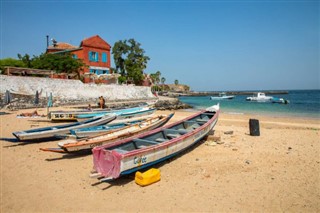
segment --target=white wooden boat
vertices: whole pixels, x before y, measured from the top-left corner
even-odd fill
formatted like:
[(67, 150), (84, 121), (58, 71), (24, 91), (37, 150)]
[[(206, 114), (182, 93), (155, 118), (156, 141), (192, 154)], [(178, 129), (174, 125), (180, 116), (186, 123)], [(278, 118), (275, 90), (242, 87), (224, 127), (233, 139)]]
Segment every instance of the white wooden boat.
[(116, 119), (116, 114), (107, 114), (107, 115), (86, 120), (86, 121), (63, 125), (53, 126), (41, 128), (27, 130), (14, 132), (12, 134), (17, 138), (20, 140), (30, 140), (48, 138), (54, 137), (68, 133), (72, 129), (88, 127), (92, 126), (103, 125), (108, 123), (115, 119)]
[(220, 93), (219, 92), (219, 96), (211, 96), (210, 99), (213, 100), (221, 100), (228, 99), (232, 99), (236, 96), (232, 95), (226, 95), (226, 93), (224, 92)]
[(180, 153), (184, 150), (199, 142), (202, 138), (206, 136), (215, 125), (218, 120), (219, 110), (219, 105), (210, 107), (206, 110), (199, 112), (180, 121), (174, 123), (137, 136), (125, 139), (94, 148), (93, 153), (94, 168), (96, 172), (91, 174), (91, 177), (98, 177), (102, 181), (112, 180), (118, 178), (122, 175), (128, 174), (145, 168), (170, 158)]
[(83, 139), (79, 139), (71, 138), (63, 140), (58, 143), (59, 148), (42, 148), (39, 150), (46, 151), (64, 153), (71, 152), (75, 152), (85, 150), (90, 150), (94, 147), (99, 146), (121, 140), (122, 139), (136, 135), (140, 133), (146, 132), (164, 125), (171, 119), (174, 114), (174, 113), (168, 115), (156, 115), (153, 117), (145, 120), (139, 123), (126, 126), (122, 128), (111, 131), (105, 134), (98, 135), (96, 136)]

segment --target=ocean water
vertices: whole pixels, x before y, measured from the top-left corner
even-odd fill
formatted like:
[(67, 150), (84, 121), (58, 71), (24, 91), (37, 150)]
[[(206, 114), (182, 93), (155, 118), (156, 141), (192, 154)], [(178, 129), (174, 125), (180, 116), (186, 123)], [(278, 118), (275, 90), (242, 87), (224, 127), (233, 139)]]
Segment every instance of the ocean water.
[(291, 104), (282, 104), (267, 102), (262, 103), (260, 102), (251, 102), (246, 100), (247, 95), (237, 95), (234, 99), (228, 100), (210, 100), (210, 96), (179, 97), (180, 101), (184, 103), (188, 104), (192, 106), (196, 109), (202, 109), (213, 105), (219, 102), (221, 111), (225, 113), (236, 114), (259, 114), (275, 116), (304, 117), (318, 119), (320, 119), (320, 90), (289, 90), (289, 94), (275, 95), (271, 95), (274, 97), (283, 98), (289, 100)]

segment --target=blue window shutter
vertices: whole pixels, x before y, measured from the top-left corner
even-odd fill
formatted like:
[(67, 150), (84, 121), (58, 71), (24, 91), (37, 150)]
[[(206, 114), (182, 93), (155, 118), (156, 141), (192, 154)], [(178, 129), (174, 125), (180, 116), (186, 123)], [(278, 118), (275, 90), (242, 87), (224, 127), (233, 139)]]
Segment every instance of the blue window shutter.
[(106, 57), (106, 53), (103, 52), (102, 55), (102, 62), (107, 62)]
[(98, 62), (99, 60), (99, 53), (97, 51), (95, 55), (96, 56), (96, 60), (94, 61)]
[(93, 52), (89, 51), (89, 61), (92, 61), (92, 53)]

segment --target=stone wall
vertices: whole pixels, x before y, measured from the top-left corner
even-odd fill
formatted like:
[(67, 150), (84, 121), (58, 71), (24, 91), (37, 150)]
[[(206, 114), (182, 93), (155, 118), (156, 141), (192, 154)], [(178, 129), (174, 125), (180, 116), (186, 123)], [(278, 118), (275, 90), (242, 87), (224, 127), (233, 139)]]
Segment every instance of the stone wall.
[(4, 94), (7, 89), (12, 93), (27, 95), (35, 95), (37, 90), (40, 94), (40, 98), (44, 98), (51, 93), (55, 99), (59, 99), (60, 101), (67, 100), (71, 101), (74, 100), (91, 100), (96, 99), (100, 96), (106, 97), (105, 99), (114, 101), (119, 100), (146, 99), (150, 99), (155, 98), (151, 91), (150, 87), (137, 86), (129, 85), (120, 85), (112, 84), (114, 85), (92, 84), (84, 84), (78, 80), (57, 79), (34, 77), (10, 76), (0, 75), (0, 93)]

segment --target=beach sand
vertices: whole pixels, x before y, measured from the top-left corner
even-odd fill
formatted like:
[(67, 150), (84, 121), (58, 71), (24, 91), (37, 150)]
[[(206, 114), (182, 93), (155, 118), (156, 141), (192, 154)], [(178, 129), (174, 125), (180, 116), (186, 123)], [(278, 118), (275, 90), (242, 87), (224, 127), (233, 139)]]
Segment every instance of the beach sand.
[[(161, 181), (142, 188), (134, 182), (134, 175), (123, 177), (111, 183), (99, 183), (98, 179), (88, 178), (93, 165), (91, 155), (83, 156), (64, 156), (58, 153), (43, 152), (38, 148), (49, 147), (57, 147), (57, 142), (46, 142), (26, 144), (9, 142), (15, 139), (11, 132), (57, 124), (48, 122), (45, 118), (16, 118), (17, 113), (33, 111), (29, 109), (16, 111), (0, 116), (1, 136), (1, 212), (5, 213), (10, 212), (262, 212), (320, 212), (320, 120), (297, 118), (271, 117), (252, 115), (234, 115), (222, 113), (215, 128), (215, 135), (221, 137), (221, 144), (213, 144), (204, 141), (197, 146), (180, 156), (159, 165), (161, 172)], [(259, 119), (261, 136), (249, 136), (249, 122), (250, 118)], [(171, 123), (193, 113), (188, 111), (176, 111)], [(39, 114), (46, 114), (46, 109), (38, 109)], [(157, 114), (169, 114), (171, 111), (158, 111)], [(224, 132), (233, 131), (231, 135)]]

